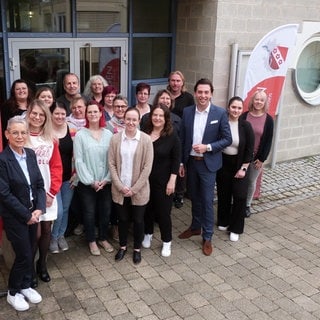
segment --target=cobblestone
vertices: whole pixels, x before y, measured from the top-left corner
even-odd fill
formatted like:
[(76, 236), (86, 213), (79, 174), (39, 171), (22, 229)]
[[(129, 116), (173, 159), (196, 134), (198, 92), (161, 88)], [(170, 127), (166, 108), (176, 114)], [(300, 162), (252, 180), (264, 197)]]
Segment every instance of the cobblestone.
[[(120, 320), (125, 319), (154, 320), (158, 319), (175, 320), (187, 319), (198, 320), (246, 319), (305, 320), (320, 318), (320, 238), (319, 234), (320, 228), (320, 155), (278, 164), (273, 169), (266, 167), (264, 171), (261, 197), (253, 202), (251, 217), (246, 220), (245, 232), (237, 243), (231, 243), (227, 233), (215, 230), (213, 255), (206, 258), (201, 251), (201, 237), (194, 237), (188, 240), (181, 240), (176, 236), (190, 224), (190, 203), (187, 199), (183, 208), (172, 210), (173, 224), (172, 256), (168, 258), (160, 257), (161, 243), (159, 232), (156, 227), (151, 249), (142, 249), (142, 263), (136, 267), (132, 262), (130, 246), (124, 260), (119, 263), (114, 262), (114, 255), (103, 252), (100, 257), (91, 257), (83, 236), (68, 237), (69, 251), (49, 256), (48, 265), (52, 281), (48, 283), (39, 283), (39, 291), (43, 297), (43, 302), (37, 305), (32, 305), (29, 311), (17, 313), (7, 303), (5, 298), (0, 298), (0, 320), (62, 320), (66, 319), (87, 320)], [(5, 291), (8, 274), (2, 255), (0, 261), (0, 288)]]

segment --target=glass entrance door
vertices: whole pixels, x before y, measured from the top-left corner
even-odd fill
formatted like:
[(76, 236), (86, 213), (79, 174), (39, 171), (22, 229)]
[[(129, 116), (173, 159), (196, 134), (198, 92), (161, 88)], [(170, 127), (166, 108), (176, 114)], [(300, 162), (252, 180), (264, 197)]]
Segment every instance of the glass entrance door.
[(119, 40), (108, 40), (107, 45), (105, 40), (103, 41), (91, 40), (77, 41), (75, 44), (75, 51), (79, 53), (80, 71), (80, 76), (81, 88), (83, 88), (91, 75), (100, 74), (107, 80), (108, 84), (117, 88), (119, 93), (120, 92), (127, 96), (127, 75), (126, 71), (127, 67), (127, 52), (126, 47), (119, 42)]
[(64, 40), (42, 39), (15, 39), (9, 40), (10, 81), (11, 83), (15, 80), (21, 78), (29, 82), (33, 90), (45, 85), (52, 87), (56, 91), (56, 96), (60, 96), (63, 92), (62, 78), (66, 73), (73, 72), (79, 76), (82, 92), (90, 76), (97, 74), (101, 75), (107, 80), (108, 84), (115, 86), (122, 94), (127, 95), (128, 70), (127, 61), (127, 39), (68, 39)]

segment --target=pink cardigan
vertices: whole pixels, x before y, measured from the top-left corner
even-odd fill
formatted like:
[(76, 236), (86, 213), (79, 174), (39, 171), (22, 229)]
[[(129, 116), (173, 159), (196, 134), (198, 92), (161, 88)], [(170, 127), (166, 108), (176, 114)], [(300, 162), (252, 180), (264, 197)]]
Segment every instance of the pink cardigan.
[[(132, 190), (134, 194), (131, 198), (133, 205), (143, 206), (148, 203), (150, 194), (149, 177), (152, 168), (153, 160), (153, 145), (149, 135), (141, 132), (140, 140), (137, 147), (134, 157), (134, 164), (132, 178)], [(122, 190), (124, 186), (120, 180), (121, 172), (121, 156), (120, 151), (122, 139), (122, 132), (119, 132), (111, 138), (108, 154), (108, 162), (111, 175), (112, 185), (112, 198), (115, 203), (122, 205), (124, 200), (124, 197), (120, 190)]]

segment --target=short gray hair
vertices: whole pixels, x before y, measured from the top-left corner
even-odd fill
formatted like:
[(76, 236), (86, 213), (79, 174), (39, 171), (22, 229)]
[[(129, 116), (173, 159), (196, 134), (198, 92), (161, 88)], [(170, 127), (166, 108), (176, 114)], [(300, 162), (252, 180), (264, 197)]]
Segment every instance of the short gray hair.
[(24, 124), (27, 129), (28, 129), (28, 124), (25, 118), (26, 117), (22, 115), (19, 115), (15, 116), (9, 119), (7, 124), (7, 128), (5, 128), (9, 131), (13, 124), (19, 123)]

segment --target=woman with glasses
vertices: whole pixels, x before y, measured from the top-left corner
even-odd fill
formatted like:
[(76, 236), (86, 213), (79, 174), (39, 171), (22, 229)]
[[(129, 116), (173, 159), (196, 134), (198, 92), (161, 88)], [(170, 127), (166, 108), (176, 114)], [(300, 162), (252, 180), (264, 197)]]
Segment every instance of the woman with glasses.
[(137, 102), (135, 106), (133, 107), (136, 107), (140, 113), (140, 117), (150, 112), (151, 106), (148, 102), (150, 95), (151, 88), (149, 84), (141, 82), (142, 83), (138, 83), (136, 87), (136, 98)]
[[(51, 231), (52, 223), (57, 217), (58, 209), (56, 195), (60, 190), (62, 183), (62, 164), (57, 140), (54, 138), (52, 126), (51, 114), (49, 109), (42, 100), (37, 99), (32, 101), (28, 109), (26, 117), (29, 127), (29, 134), (27, 146), (35, 151), (39, 167), (44, 181), (46, 193), (46, 213), (40, 216), (40, 220), (37, 243), (39, 251), (39, 258), (36, 264), (36, 270), (40, 279), (45, 282), (49, 282), (51, 278), (47, 270), (47, 259), (51, 236)], [(33, 287), (37, 287), (37, 280), (34, 276)], [(37, 254), (34, 251), (34, 257)]]
[(124, 96), (120, 95), (116, 95), (113, 101), (113, 115), (111, 119), (107, 122), (107, 124), (106, 128), (114, 134), (120, 132), (125, 128), (124, 117), (126, 111), (128, 107), (128, 102), (127, 100)]
[[(123, 131), (125, 127), (124, 118), (125, 113), (128, 108), (128, 103), (127, 99), (123, 96), (119, 95), (116, 95), (113, 100), (112, 104), (113, 110), (113, 116), (107, 124), (107, 129), (111, 131), (113, 135), (114, 134)], [(114, 240), (119, 241), (118, 220), (117, 212), (115, 209), (114, 203), (113, 202), (112, 207), (110, 221), (111, 226), (111, 230), (112, 236)]]
[(8, 143), (8, 145), (0, 155), (0, 209), (7, 237), (11, 244), (15, 255), (14, 262), (11, 268), (8, 281), (8, 288), (7, 301), (16, 311), (24, 311), (29, 309), (29, 304), (25, 299), (32, 303), (38, 303), (42, 301), (41, 295), (36, 291), (31, 288), (32, 284), (33, 270), (33, 255), (39, 219), (46, 210), (46, 197), (43, 180), (34, 151), (25, 147), (28, 136), (27, 125), (26, 120), (19, 115), (9, 119), (5, 133)]

